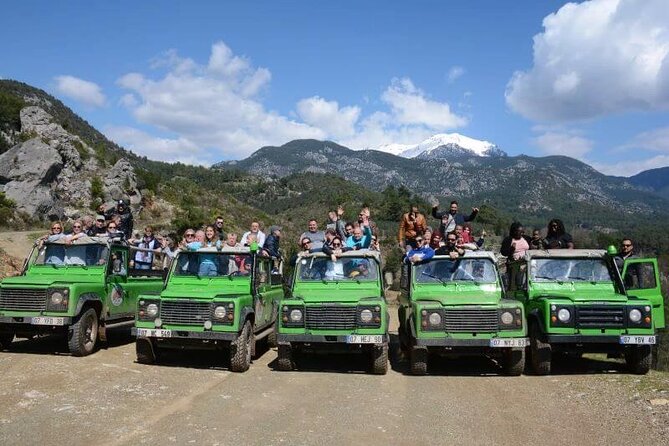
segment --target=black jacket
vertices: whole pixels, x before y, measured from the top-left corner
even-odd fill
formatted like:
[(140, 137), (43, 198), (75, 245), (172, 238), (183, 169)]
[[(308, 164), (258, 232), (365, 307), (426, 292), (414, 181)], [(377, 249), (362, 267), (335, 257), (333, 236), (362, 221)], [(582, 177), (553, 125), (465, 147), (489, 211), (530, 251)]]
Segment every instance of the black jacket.
[(263, 250), (267, 251), (270, 257), (279, 258), (281, 255), (279, 247), (280, 241), (280, 237), (275, 236), (274, 234), (271, 234), (266, 237), (265, 242), (263, 246)]

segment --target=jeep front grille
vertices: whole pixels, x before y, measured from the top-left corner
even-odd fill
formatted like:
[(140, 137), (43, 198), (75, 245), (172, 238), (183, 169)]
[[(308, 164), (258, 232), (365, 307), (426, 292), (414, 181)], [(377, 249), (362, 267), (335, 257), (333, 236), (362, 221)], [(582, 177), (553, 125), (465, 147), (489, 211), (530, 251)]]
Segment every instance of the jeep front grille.
[(305, 320), (306, 324), (306, 328), (325, 330), (329, 329), (340, 330), (350, 330), (356, 328), (356, 307), (354, 306), (311, 307), (307, 306)]
[(172, 301), (162, 300), (160, 308), (160, 317), (163, 323), (169, 325), (203, 325), (206, 320), (211, 320), (212, 312), (212, 308), (210, 302), (204, 302), (185, 300)]
[(488, 333), (498, 331), (498, 311), (495, 309), (445, 309), (445, 332), (455, 332)]
[(625, 306), (594, 305), (588, 306), (576, 306), (576, 326), (580, 328), (623, 328), (625, 323)]
[(30, 289), (8, 288), (2, 288), (0, 291), (0, 309), (11, 311), (41, 311), (45, 310), (46, 302), (46, 289)]

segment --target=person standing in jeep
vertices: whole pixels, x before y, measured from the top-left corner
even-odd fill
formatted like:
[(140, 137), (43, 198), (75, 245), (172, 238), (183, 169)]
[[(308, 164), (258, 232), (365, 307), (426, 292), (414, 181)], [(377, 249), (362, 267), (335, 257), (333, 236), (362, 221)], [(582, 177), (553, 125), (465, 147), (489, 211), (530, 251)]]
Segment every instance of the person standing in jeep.
[(108, 210), (104, 214), (107, 220), (111, 220), (114, 215), (118, 215), (120, 218), (120, 222), (117, 229), (120, 232), (124, 233), (126, 239), (130, 239), (132, 233), (133, 227), (133, 216), (131, 211), (129, 207), (126, 202), (122, 199), (117, 201), (116, 206)]
[(458, 213), (458, 202), (454, 199), (450, 204), (449, 210), (440, 212), (438, 209), (440, 203), (434, 202), (432, 209), (432, 217), (441, 221), (439, 231), (443, 235), (447, 234), (454, 231), (457, 224), (458, 225), (463, 226), (465, 222), (473, 221), (476, 217), (479, 211), (477, 207), (472, 208), (472, 212), (468, 217)]

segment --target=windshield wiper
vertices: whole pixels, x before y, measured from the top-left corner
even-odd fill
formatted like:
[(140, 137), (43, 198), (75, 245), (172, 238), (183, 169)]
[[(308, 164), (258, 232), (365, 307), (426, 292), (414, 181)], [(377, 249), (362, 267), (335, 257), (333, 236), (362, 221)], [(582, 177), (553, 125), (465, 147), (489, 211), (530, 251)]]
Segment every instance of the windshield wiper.
[(569, 276), (567, 277), (568, 279), (584, 281), (588, 281), (588, 279), (584, 277), (578, 276)]
[(421, 274), (434, 279), (440, 281), (445, 287), (448, 283), (441, 278), (437, 276), (431, 274), (424, 271)]

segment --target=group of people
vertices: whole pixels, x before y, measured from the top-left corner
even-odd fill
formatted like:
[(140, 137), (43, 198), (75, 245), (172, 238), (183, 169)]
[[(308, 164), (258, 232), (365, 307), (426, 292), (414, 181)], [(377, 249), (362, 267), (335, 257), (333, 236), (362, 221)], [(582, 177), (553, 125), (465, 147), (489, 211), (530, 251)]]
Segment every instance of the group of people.
[(434, 202), (431, 214), (438, 222), (438, 229), (434, 230), (428, 225), (425, 216), (421, 213), (416, 205), (411, 205), (409, 212), (403, 214), (399, 225), (398, 238), (399, 245), (406, 253), (404, 261), (414, 263), (426, 260), (436, 255), (447, 255), (452, 258), (456, 258), (464, 254), (466, 250), (476, 250), (482, 248), (484, 244), (486, 234), (483, 230), (477, 239), (473, 234), (473, 229), (471, 223), (477, 216), (479, 209), (474, 207), (469, 215), (460, 214), (458, 201), (453, 200), (447, 211), (439, 211), (439, 202)]

